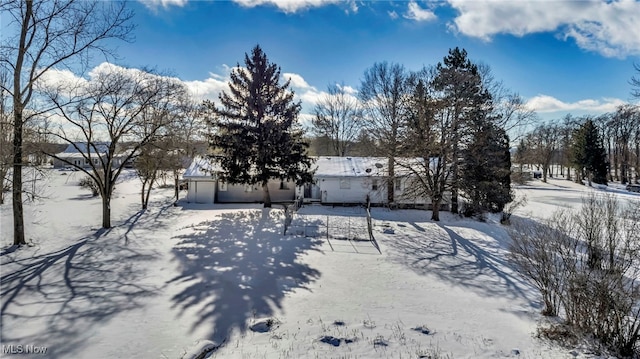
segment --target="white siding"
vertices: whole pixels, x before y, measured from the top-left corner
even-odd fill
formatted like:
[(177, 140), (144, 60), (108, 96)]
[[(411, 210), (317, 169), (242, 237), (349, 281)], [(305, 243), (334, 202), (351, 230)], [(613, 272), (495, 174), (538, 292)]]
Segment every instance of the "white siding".
[(208, 204), (214, 202), (215, 194), (215, 182), (211, 180), (189, 180), (188, 185), (187, 202), (203, 203)]
[[(372, 180), (368, 177), (346, 177), (344, 178), (324, 178), (318, 179), (318, 184), (320, 188), (322, 203), (347, 204), (352, 204), (365, 203), (367, 195), (369, 195), (371, 203), (382, 203), (386, 196), (386, 189), (381, 179), (378, 180), (378, 190), (372, 190)], [(343, 188), (345, 183), (347, 179), (349, 183), (349, 188)]]

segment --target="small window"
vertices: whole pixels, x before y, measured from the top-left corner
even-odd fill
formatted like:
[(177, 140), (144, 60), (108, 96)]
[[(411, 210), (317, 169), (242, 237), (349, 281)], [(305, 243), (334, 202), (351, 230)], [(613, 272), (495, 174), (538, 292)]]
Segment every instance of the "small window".
[(227, 191), (227, 183), (223, 181), (219, 181), (218, 184), (218, 190), (221, 191)]
[(98, 164), (98, 160), (96, 157), (94, 160), (93, 158), (93, 163), (96, 164)]
[(284, 181), (282, 181), (281, 180), (279, 189), (282, 190), (287, 190), (289, 189), (288, 184)]
[(378, 190), (378, 179), (372, 179), (372, 185), (371, 189), (374, 190)]
[(395, 187), (394, 185), (396, 191), (398, 191), (402, 189), (402, 183), (400, 178), (396, 178), (394, 182), (395, 183)]
[(85, 158), (85, 165), (88, 165), (90, 163), (89, 160), (90, 159)]
[(340, 189), (349, 189), (351, 188), (350, 183), (350, 179), (348, 178), (344, 178), (340, 180)]

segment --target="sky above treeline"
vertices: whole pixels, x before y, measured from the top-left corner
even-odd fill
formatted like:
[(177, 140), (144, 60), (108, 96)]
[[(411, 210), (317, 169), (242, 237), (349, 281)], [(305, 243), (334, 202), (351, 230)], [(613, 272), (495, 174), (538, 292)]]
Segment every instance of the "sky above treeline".
[(358, 1), (326, 0), (239, 0), (217, 1), (169, 0), (142, 0), (127, 3), (135, 12), (135, 42), (117, 44), (118, 58), (110, 61), (125, 67), (150, 67), (166, 71), (186, 82), (198, 98), (214, 98), (225, 88), (231, 68), (244, 62), (244, 56), (258, 43), (272, 62), (279, 65), (303, 105), (303, 112), (308, 115), (329, 84), (340, 83), (356, 91), (366, 69), (381, 61), (400, 63), (410, 71), (437, 64), (454, 47), (465, 48), (472, 61), (489, 65), (496, 79), (501, 80), (507, 88), (520, 94), (543, 120), (561, 119), (567, 112), (576, 115), (611, 112), (620, 104), (638, 101), (631, 98), (630, 77), (639, 75), (632, 65), (640, 63), (640, 1), (628, 0), (586, 1), (526, 0)]

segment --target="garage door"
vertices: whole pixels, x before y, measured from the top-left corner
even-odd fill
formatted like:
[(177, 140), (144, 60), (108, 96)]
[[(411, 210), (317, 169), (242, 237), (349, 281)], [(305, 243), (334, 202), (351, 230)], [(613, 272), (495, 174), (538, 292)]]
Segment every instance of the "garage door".
[(215, 184), (214, 182), (204, 182), (200, 181), (195, 183), (196, 187), (195, 202), (198, 203), (213, 203), (214, 198)]

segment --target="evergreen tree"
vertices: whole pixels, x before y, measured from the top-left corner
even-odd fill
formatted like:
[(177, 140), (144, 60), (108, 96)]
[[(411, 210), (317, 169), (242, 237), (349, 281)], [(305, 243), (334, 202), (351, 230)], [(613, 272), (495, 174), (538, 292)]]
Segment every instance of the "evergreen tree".
[(496, 212), (502, 211), (505, 205), (513, 199), (511, 188), (511, 163), (509, 147), (509, 139), (505, 131), (493, 123), (485, 120), (478, 124), (473, 132), (471, 141), (463, 152), (463, 156), (460, 187), (470, 201), (469, 205), (465, 209), (465, 215), (471, 215), (485, 211)]
[(223, 91), (219, 97), (222, 106), (218, 109), (212, 102), (205, 102), (205, 106), (210, 109), (214, 116), (210, 122), (214, 130), (210, 142), (212, 147), (221, 154), (219, 160), (224, 172), (221, 179), (233, 184), (261, 185), (264, 192), (264, 207), (271, 207), (271, 200), (267, 184), (270, 179), (278, 179), (282, 181), (294, 181), (299, 184), (311, 180), (310, 168), (311, 161), (306, 152), (308, 145), (303, 139), (303, 131), (298, 122), (300, 104), (293, 101), (293, 92), (288, 90), (289, 81), (280, 85), (280, 68), (275, 64), (269, 62), (266, 55), (259, 46), (255, 46), (250, 55), (245, 54), (245, 68), (238, 67), (232, 71), (229, 92)]
[(476, 121), (477, 116), (486, 116), (488, 107), (491, 106), (491, 95), (483, 85), (482, 78), (477, 65), (473, 63), (468, 59), (466, 50), (457, 48), (449, 50), (449, 54), (436, 67), (437, 73), (432, 83), (433, 88), (438, 92), (437, 96), (441, 102), (443, 111), (450, 120), (448, 131), (451, 137), (452, 150), (451, 171), (451, 213), (458, 213), (458, 194), (460, 186), (460, 175), (459, 166), (465, 142), (469, 140), (469, 131), (470, 122)]
[(590, 186), (592, 181), (601, 184), (607, 184), (606, 176), (608, 171), (606, 151), (603, 145), (601, 137), (596, 126), (592, 120), (588, 119), (584, 124), (577, 128), (573, 136), (572, 153), (572, 161), (578, 174), (577, 179), (579, 181), (586, 176)]

